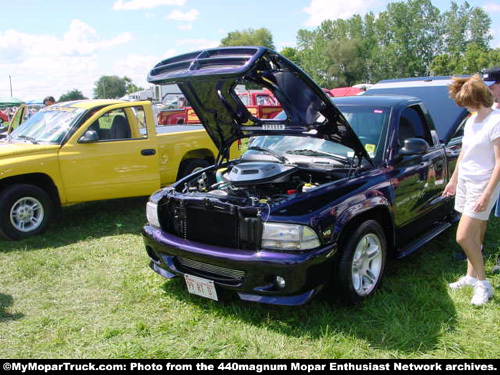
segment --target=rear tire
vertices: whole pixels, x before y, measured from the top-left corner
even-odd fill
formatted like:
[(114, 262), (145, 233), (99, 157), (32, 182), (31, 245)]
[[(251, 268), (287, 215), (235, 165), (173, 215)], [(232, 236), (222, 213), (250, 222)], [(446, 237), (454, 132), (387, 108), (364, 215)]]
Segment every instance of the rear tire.
[(334, 275), (334, 284), (336, 293), (343, 304), (352, 305), (359, 303), (366, 298), (374, 294), (381, 282), (384, 273), (387, 250), (386, 238), (383, 230), (379, 223), (373, 220), (368, 220), (353, 228), (346, 235), (340, 246), (338, 258)]
[(203, 169), (211, 165), (205, 160), (201, 159), (190, 159), (188, 160), (183, 162), (180, 174), (179, 175), (179, 179), (186, 176)]
[(8, 187), (0, 193), (0, 235), (9, 240), (21, 240), (28, 237), (40, 234), (46, 231), (52, 219), (54, 210), (52, 202), (48, 194), (43, 190), (36, 186), (27, 184), (16, 184)]

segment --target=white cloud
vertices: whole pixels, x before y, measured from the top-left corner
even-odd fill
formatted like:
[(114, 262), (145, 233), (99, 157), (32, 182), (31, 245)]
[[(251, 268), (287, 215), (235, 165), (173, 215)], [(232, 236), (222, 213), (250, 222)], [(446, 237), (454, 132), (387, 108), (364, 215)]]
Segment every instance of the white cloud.
[(316, 26), (320, 25), (322, 21), (329, 19), (347, 19), (351, 17), (355, 14), (364, 14), (368, 9), (370, 0), (351, 0), (347, 2), (342, 0), (311, 0), (310, 6), (303, 10), (310, 16), (304, 25), (309, 26)]
[(87, 54), (95, 52), (97, 50), (104, 50), (114, 46), (121, 45), (133, 40), (132, 34), (128, 32), (124, 32), (109, 40), (101, 40), (98, 36), (96, 30), (79, 20), (72, 20), (69, 31), (64, 36), (63, 43), (65, 48), (68, 48), (68, 51), (73, 51), (77, 54)]
[(187, 24), (189, 25), (179, 25), (179, 29), (184, 30), (191, 30), (192, 28), (192, 24)]
[(482, 6), (483, 10), (488, 13), (500, 13), (500, 4), (496, 3), (487, 3)]
[[(121, 33), (110, 39), (102, 39), (93, 28), (79, 20), (72, 20), (68, 30), (62, 37), (51, 35), (21, 33), (15, 30), (7, 30), (0, 34), (0, 75), (12, 75), (13, 95), (25, 100), (50, 95), (57, 97), (75, 88), (80, 90), (87, 96), (91, 97), (94, 83), (102, 73), (99, 68), (97, 53), (128, 42), (133, 39), (131, 33)], [(11, 94), (0, 90), (0, 96)]]
[(65, 56), (79, 56), (90, 55), (100, 50), (105, 50), (115, 46), (127, 43), (133, 39), (132, 34), (128, 32), (121, 33), (111, 39), (101, 39), (97, 34), (96, 30), (79, 20), (76, 19), (71, 22), (69, 29), (61, 39), (52, 35), (30, 34), (22, 33), (15, 30), (8, 30), (0, 34), (0, 64), (10, 64), (41, 56), (55, 58)]
[(193, 9), (188, 12), (183, 12), (176, 10), (173, 11), (165, 18), (179, 21), (186, 21), (190, 22), (194, 21), (198, 18), (199, 14), (198, 10)]
[(220, 41), (213, 41), (205, 39), (181, 39), (175, 41), (175, 45), (180, 46), (184, 46), (186, 51), (192, 51), (202, 49), (219, 47)]
[(161, 56), (155, 55), (148, 55), (148, 56), (136, 54), (130, 54), (123, 59), (116, 61), (113, 65), (112, 74), (116, 75), (120, 77), (126, 76), (132, 79), (132, 82), (136, 85), (145, 89), (149, 88), (151, 85), (147, 80), (147, 75), (154, 66), (161, 61), (179, 54), (179, 51), (170, 49), (164, 52)]
[(113, 64), (112, 73), (120, 77), (126, 76), (132, 79), (132, 82), (138, 86), (145, 88), (145, 89), (151, 85), (147, 82), (147, 75), (153, 66), (162, 59), (158, 56), (143, 56), (136, 54), (131, 54), (122, 59), (117, 61)]
[(123, 0), (117, 0), (113, 5), (113, 10), (129, 10), (150, 9), (155, 8), (159, 6), (168, 5), (174, 5), (183, 6), (187, 0), (131, 0), (127, 1)]

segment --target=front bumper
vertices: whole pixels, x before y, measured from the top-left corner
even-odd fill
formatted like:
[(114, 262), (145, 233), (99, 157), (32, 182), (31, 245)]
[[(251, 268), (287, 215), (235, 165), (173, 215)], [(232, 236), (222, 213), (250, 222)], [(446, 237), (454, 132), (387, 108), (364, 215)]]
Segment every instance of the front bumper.
[[(282, 305), (300, 305), (307, 302), (320, 292), (330, 279), (333, 257), (336, 251), (336, 246), (332, 245), (319, 249), (295, 253), (287, 252), (277, 252), (265, 250), (246, 250), (226, 248), (207, 245), (183, 239), (164, 232), (160, 229), (146, 224), (142, 231), (145, 248), (151, 260), (150, 267), (161, 276), (168, 278), (186, 274), (201, 277), (213, 281), (217, 289), (236, 292), (240, 299), (255, 302)], [(276, 282), (277, 276), (285, 280), (285, 286)]]

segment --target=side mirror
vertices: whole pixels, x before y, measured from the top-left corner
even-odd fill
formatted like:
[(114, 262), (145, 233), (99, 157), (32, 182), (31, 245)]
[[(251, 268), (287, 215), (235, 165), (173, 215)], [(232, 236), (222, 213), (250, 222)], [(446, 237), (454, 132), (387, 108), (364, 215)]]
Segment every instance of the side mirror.
[(79, 140), (78, 142), (81, 143), (93, 143), (99, 141), (99, 136), (96, 130), (87, 130), (84, 134)]
[(399, 155), (405, 156), (410, 155), (416, 155), (425, 154), (428, 150), (430, 147), (428, 143), (424, 140), (420, 138), (409, 138), (404, 140), (404, 145), (399, 151)]

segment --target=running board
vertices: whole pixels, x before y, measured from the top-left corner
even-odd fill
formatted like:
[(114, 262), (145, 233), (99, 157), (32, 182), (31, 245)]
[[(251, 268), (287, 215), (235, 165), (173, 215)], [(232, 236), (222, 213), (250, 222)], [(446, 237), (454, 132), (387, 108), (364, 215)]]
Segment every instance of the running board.
[(441, 222), (436, 224), (436, 226), (430, 231), (425, 233), (425, 234), (411, 242), (402, 248), (400, 250), (397, 254), (397, 260), (407, 256), (421, 247), (446, 230), (452, 226), (452, 224), (448, 222)]

